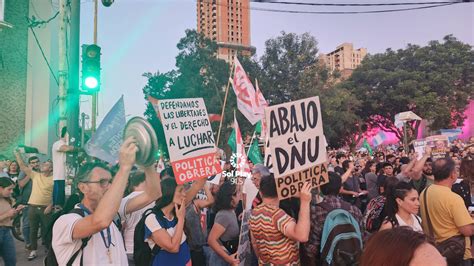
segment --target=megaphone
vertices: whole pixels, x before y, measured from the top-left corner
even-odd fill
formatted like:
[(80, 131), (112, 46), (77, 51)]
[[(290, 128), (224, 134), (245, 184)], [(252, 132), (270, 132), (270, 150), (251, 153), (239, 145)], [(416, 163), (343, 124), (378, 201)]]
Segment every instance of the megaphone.
[(158, 149), (158, 142), (156, 134), (152, 126), (148, 122), (148, 121), (140, 117), (134, 117), (129, 120), (125, 127), (124, 132), (124, 140), (131, 136), (135, 137), (138, 150), (136, 156), (136, 164), (143, 166), (148, 166), (152, 165), (155, 161), (155, 155)]

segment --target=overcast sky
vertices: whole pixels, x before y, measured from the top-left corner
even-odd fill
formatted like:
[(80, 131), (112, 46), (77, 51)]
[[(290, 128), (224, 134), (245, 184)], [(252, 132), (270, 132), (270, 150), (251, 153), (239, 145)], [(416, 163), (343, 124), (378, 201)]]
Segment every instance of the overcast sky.
[[(132, 116), (143, 116), (145, 105), (142, 89), (147, 79), (141, 76), (145, 72), (166, 72), (174, 68), (175, 58), (178, 52), (176, 45), (186, 29), (196, 29), (196, 2), (191, 0), (116, 0), (110, 8), (99, 6), (98, 34), (98, 43), (102, 48), (102, 88), (99, 98), (99, 122), (122, 94), (124, 94), (126, 114)], [(352, 42), (355, 48), (364, 47), (371, 54), (383, 52), (388, 48), (397, 49), (406, 47), (408, 43), (425, 45), (431, 40), (441, 40), (445, 35), (452, 34), (461, 41), (474, 45), (474, 3), (465, 3), (429, 9), (392, 13), (346, 15), (292, 14), (251, 10), (251, 44), (256, 47), (258, 58), (263, 54), (265, 40), (279, 35), (281, 31), (300, 33), (308, 32), (317, 38), (319, 52), (327, 53), (343, 42)], [(81, 43), (93, 43), (93, 1), (87, 0), (81, 4)], [(421, 2), (424, 0), (378, 0), (355, 1), (341, 0), (336, 1), (324, 0), (291, 0), (302, 2), (335, 3), (377, 3), (400, 2)], [(344, 7), (340, 8), (304, 7), (299, 10), (330, 11), (351, 11), (368, 10), (368, 8)], [(252, 8), (299, 9), (285, 5), (251, 3)], [(90, 112), (90, 97), (82, 96), (81, 112)], [(382, 7), (382, 9), (394, 9), (402, 7)]]

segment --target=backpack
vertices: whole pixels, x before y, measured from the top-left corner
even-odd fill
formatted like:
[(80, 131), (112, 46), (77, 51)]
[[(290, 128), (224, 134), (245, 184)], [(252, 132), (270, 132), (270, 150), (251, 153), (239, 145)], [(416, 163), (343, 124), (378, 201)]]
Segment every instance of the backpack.
[[(363, 244), (362, 240), (362, 236), (359, 223), (355, 219), (347, 210), (341, 209), (333, 209), (328, 214), (325, 220), (322, 233), (321, 242), (321, 247), (320, 249), (322, 261), (322, 265), (336, 265), (340, 266), (353, 265), (357, 265), (359, 257), (362, 251)], [(325, 209), (330, 209), (323, 203), (318, 205)]]
[[(52, 215), (52, 219), (44, 236), (45, 243), (52, 243), (52, 238), (53, 228), (54, 224), (59, 217), (66, 214), (73, 213), (79, 214), (81, 217), (85, 217), (85, 213), (84, 209), (80, 208), (74, 208), (68, 211), (63, 210)], [(47, 254), (44, 260), (44, 266), (55, 266), (59, 265), (56, 258), (54, 251), (51, 244), (48, 248)], [(68, 266), (72, 265), (75, 260), (79, 254), (86, 246), (88, 242), (92, 236), (82, 239), (82, 243), (80, 248), (76, 251), (68, 261), (66, 265)], [(121, 225), (120, 216), (116, 215), (113, 220), (113, 223), (121, 230)], [(81, 254), (80, 265), (83, 266), (83, 253)]]
[(153, 259), (158, 253), (161, 249), (160, 245), (155, 244), (152, 250), (147, 243), (144, 238), (145, 232), (145, 221), (148, 216), (155, 213), (158, 222), (162, 228), (167, 229), (166, 222), (164, 219), (164, 215), (161, 210), (155, 211), (154, 208), (150, 208), (143, 213), (141, 218), (137, 224), (134, 231), (134, 243), (133, 258), (136, 265), (145, 266), (152, 265)]
[(380, 228), (383, 222), (384, 218), (385, 218), (383, 213), (386, 200), (386, 197), (382, 196), (377, 196), (379, 197), (374, 198), (368, 203), (364, 217), (363, 222), (364, 227), (368, 232), (372, 233), (377, 232)]
[[(46, 243), (52, 243), (52, 233), (54, 224), (59, 217), (65, 214), (71, 213), (75, 213), (80, 215), (82, 217), (86, 216), (84, 210), (80, 208), (76, 208), (69, 211), (70, 212), (62, 211), (54, 214), (52, 218), (52, 222), (51, 222), (45, 235), (45, 239)], [(44, 266), (54, 266), (59, 265), (56, 258), (52, 245), (51, 244), (48, 249), (47, 254), (44, 260)], [(75, 260), (79, 254), (85, 247), (91, 237), (86, 238), (82, 239), (82, 243), (80, 249), (75, 252), (69, 260), (66, 265), (68, 266), (72, 265)], [(83, 265), (83, 254), (81, 254), (80, 265)]]

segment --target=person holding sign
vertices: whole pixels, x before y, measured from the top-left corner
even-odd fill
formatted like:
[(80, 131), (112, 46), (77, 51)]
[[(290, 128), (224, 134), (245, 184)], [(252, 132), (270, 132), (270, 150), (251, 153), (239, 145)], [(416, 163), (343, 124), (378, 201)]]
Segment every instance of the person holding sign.
[(262, 198), (262, 204), (253, 209), (249, 221), (252, 245), (256, 253), (259, 260), (259, 264), (294, 265), (300, 265), (300, 260), (298, 242), (305, 243), (308, 239), (310, 228), (310, 221), (309, 217), (311, 196), (311, 184), (308, 182), (303, 185), (300, 192), (300, 205), (299, 218), (297, 222), (280, 208), (276, 185), (274, 176), (272, 174), (267, 176), (263, 176), (260, 183), (260, 191)]

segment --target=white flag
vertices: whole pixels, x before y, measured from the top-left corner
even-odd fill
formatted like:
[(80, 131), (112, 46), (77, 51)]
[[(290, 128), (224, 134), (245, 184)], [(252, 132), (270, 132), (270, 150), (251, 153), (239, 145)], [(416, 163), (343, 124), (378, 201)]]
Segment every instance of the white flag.
[(240, 63), (235, 56), (234, 65), (234, 76), (232, 82), (232, 86), (237, 98), (237, 105), (239, 110), (249, 121), (253, 125), (257, 123), (261, 119), (254, 113), (256, 104), (255, 101), (255, 90), (253, 86)]
[(258, 82), (256, 79), (256, 87), (255, 100), (255, 104), (254, 113), (263, 119), (264, 117), (264, 111), (265, 107), (268, 107), (268, 104), (261, 91), (258, 84)]

